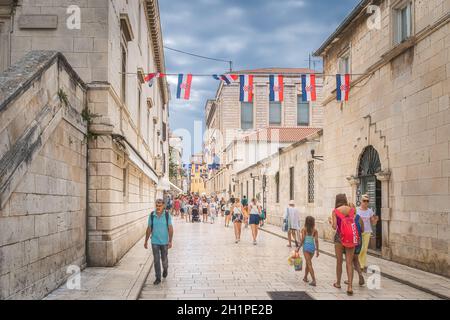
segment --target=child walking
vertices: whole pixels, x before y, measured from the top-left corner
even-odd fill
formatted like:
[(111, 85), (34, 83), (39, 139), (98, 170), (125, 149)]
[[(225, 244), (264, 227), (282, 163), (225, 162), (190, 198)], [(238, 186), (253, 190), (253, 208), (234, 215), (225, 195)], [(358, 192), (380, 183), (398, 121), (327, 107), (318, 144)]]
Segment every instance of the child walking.
[(312, 264), (312, 259), (314, 256), (314, 252), (318, 258), (319, 254), (319, 248), (318, 233), (315, 227), (315, 220), (313, 216), (308, 216), (305, 220), (305, 225), (301, 232), (301, 238), (302, 236), (300, 247), (304, 246), (303, 247), (303, 252), (304, 254), (306, 267), (305, 268), (305, 275), (303, 279), (304, 282), (308, 282), (308, 274), (310, 274), (312, 279), (311, 286), (316, 286), (316, 280), (314, 270)]

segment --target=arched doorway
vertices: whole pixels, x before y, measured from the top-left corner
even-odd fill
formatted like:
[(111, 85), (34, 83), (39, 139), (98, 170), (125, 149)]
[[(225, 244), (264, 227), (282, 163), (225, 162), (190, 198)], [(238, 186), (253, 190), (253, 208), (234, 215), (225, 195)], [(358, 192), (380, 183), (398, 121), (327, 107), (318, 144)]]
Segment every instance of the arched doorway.
[(381, 172), (381, 164), (378, 152), (373, 146), (369, 146), (364, 149), (359, 162), (358, 171), (358, 177), (360, 181), (356, 194), (357, 207), (361, 205), (361, 196), (364, 194), (368, 194), (370, 198), (369, 207), (373, 209), (373, 210), (379, 218), (376, 228), (369, 244), (369, 248), (375, 250), (381, 250), (382, 244), (382, 233), (381, 214), (382, 200), (381, 181), (377, 179), (376, 173)]

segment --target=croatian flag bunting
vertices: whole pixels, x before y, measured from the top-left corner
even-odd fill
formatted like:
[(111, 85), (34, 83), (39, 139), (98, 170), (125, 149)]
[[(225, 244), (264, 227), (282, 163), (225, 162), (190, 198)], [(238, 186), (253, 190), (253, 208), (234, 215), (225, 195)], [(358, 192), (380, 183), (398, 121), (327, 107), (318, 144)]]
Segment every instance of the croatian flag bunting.
[(236, 81), (238, 77), (236, 76), (238, 75), (230, 75), (226, 74), (224, 75), (220, 75), (214, 74), (213, 77), (214, 79), (223, 81), (227, 85), (228, 85)]
[(183, 99), (188, 100), (190, 99), (190, 95), (192, 80), (192, 74), (179, 74), (178, 77), (177, 95), (177, 99)]
[(343, 75), (341, 74), (337, 74), (336, 77), (336, 84), (337, 100), (340, 101), (347, 101), (349, 100), (350, 82), (350, 75), (348, 74)]
[(253, 75), (240, 75), (240, 101), (243, 102), (253, 102)]
[(149, 82), (149, 87), (153, 87), (152, 86), (154, 82), (154, 79), (163, 77), (166, 75), (162, 73), (149, 73), (144, 79), (145, 82)]
[(306, 102), (307, 101), (316, 101), (316, 84), (315, 77), (314, 73), (309, 75), (303, 75), (301, 76), (302, 82), (302, 101)]
[(285, 78), (281, 75), (271, 75), (269, 76), (270, 90), (270, 101), (274, 102), (275, 101), (283, 102), (284, 92), (284, 84), (283, 79)]

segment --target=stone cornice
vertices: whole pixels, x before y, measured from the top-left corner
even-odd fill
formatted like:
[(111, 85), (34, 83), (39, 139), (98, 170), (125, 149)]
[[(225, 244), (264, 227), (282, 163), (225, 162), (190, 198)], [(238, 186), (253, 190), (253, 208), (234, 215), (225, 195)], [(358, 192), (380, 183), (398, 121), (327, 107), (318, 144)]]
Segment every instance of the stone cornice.
[[(152, 47), (154, 54), (154, 58), (156, 65), (158, 71), (155, 72), (166, 73), (165, 66), (164, 50), (163, 45), (162, 32), (160, 18), (159, 5), (158, 0), (146, 0), (146, 12), (149, 25)], [(165, 77), (158, 78), (161, 91), (163, 98), (163, 104), (166, 104), (169, 100), (169, 94)]]

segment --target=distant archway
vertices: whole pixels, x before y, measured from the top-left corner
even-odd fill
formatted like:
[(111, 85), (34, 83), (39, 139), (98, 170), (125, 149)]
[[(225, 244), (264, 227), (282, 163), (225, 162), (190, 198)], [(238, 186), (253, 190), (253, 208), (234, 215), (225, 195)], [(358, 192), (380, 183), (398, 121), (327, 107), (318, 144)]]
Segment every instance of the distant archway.
[(369, 249), (381, 250), (382, 244), (382, 231), (381, 218), (382, 194), (381, 181), (377, 179), (376, 173), (381, 172), (382, 168), (379, 155), (376, 149), (372, 146), (367, 146), (363, 151), (360, 157), (358, 168), (358, 176), (360, 183), (357, 190), (356, 197), (357, 206), (361, 206), (361, 196), (364, 194), (368, 194), (370, 198), (370, 202), (369, 205), (380, 218), (375, 230), (372, 238), (369, 244)]

